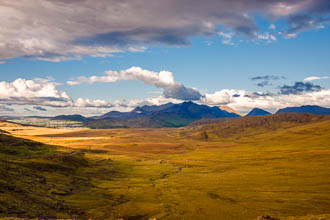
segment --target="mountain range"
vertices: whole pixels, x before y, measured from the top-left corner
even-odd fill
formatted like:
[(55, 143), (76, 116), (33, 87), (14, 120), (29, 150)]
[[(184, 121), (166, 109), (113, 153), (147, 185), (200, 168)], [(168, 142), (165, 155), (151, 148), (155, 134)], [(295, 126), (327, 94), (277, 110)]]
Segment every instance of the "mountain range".
[[(146, 105), (138, 107), (129, 112), (111, 111), (103, 115), (88, 118), (80, 115), (60, 115), (52, 118), (52, 120), (66, 120), (82, 122), (85, 126), (96, 129), (117, 128), (131, 128), (148, 127), (152, 128), (171, 127), (180, 127), (185, 126), (192, 122), (198, 121), (202, 119), (201, 123), (197, 122), (194, 124), (205, 124), (213, 122), (218, 119), (225, 118), (235, 118), (242, 117), (242, 115), (227, 106), (213, 107), (205, 105), (200, 105), (193, 102), (184, 102), (179, 104), (169, 103), (157, 106), (158, 105), (152, 105), (150, 106)], [(306, 113), (326, 115), (330, 113), (330, 108), (326, 108), (318, 106), (306, 105), (305, 106), (284, 108), (277, 111), (276, 113)], [(259, 108), (254, 108), (245, 117), (268, 115), (272, 113)]]
[(93, 120), (86, 122), (86, 126), (93, 128), (121, 128), (152, 127), (156, 128), (165, 127), (181, 127), (186, 125), (194, 121), (202, 119), (223, 118), (234, 118), (241, 117), (237, 114), (228, 112), (221, 109), (217, 107), (212, 107), (205, 105), (199, 105), (195, 103), (191, 102), (184, 102), (179, 104), (168, 103), (163, 105), (157, 106), (147, 106), (147, 105), (133, 109), (131, 112), (122, 112), (112, 111), (103, 115), (99, 117), (94, 117)]

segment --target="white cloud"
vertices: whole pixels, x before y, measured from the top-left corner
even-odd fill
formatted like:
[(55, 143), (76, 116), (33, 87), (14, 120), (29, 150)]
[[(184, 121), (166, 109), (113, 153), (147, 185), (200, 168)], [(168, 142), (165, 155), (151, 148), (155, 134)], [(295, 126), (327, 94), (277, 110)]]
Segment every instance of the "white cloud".
[(305, 93), (284, 95), (286, 94), (267, 94), (257, 93), (241, 90), (233, 90), (225, 89), (216, 92), (212, 94), (205, 94), (205, 97), (201, 99), (201, 103), (212, 105), (226, 105), (237, 110), (241, 112), (247, 112), (253, 108), (258, 107), (269, 111), (274, 112), (279, 109), (290, 106), (313, 105), (318, 105), (328, 107), (330, 107), (330, 89), (318, 91)]
[[(292, 94), (285, 93), (280, 94), (266, 93), (258, 93), (244, 90), (224, 89), (211, 93), (202, 94), (196, 90), (185, 86), (175, 81), (172, 73), (167, 71), (154, 72), (137, 67), (133, 67), (126, 70), (118, 71), (106, 71), (105, 76), (96, 76), (88, 78), (78, 78), (75, 82), (80, 83), (85, 82), (89, 83), (100, 82), (115, 82), (119, 80), (140, 80), (148, 84), (164, 89), (163, 95), (144, 99), (125, 100), (121, 101), (118, 100), (111, 103), (107, 101), (99, 99), (94, 100), (79, 98), (75, 101), (64, 91), (59, 90), (56, 86), (60, 85), (52, 79), (38, 79), (28, 80), (19, 78), (11, 82), (0, 81), (0, 111), (8, 113), (5, 114), (17, 114), (17, 106), (20, 106), (19, 114), (31, 114), (26, 109), (27, 106), (47, 106), (47, 111), (40, 113), (47, 115), (56, 115), (66, 113), (80, 113), (84, 115), (97, 115), (112, 110), (128, 111), (137, 106), (146, 105), (160, 105), (170, 102), (179, 103), (189, 98), (194, 97), (195, 103), (219, 106), (220, 105), (226, 105), (241, 112), (246, 112), (255, 107), (262, 108), (271, 112), (274, 112), (280, 108), (291, 106), (297, 106), (309, 104), (330, 107), (330, 89), (322, 89), (318, 91), (308, 91)], [(318, 79), (324, 79), (328, 77), (320, 77), (312, 76), (305, 79), (306, 82)]]
[(234, 35), (234, 33), (232, 32), (224, 33), (226, 32), (218, 32), (218, 35), (222, 37), (222, 43), (225, 44), (230, 45), (234, 45), (236, 44), (232, 42), (232, 39)]
[(292, 38), (296, 38), (297, 36), (297, 34), (295, 33), (287, 33), (284, 35), (286, 39), (287, 37), (288, 39)]
[(19, 78), (12, 82), (0, 81), (0, 104), (21, 105), (34, 105), (41, 106), (64, 107), (87, 107), (108, 108), (113, 106), (108, 102), (100, 99), (94, 100), (79, 98), (75, 101), (64, 91), (61, 91), (56, 88), (59, 84), (53, 81), (53, 79), (47, 79), (37, 78), (32, 80), (28, 80)]
[(70, 85), (76, 85), (82, 83), (94, 83), (98, 82), (105, 83), (113, 83), (122, 80), (140, 80), (147, 84), (155, 85), (156, 87), (163, 88), (167, 86), (175, 85), (174, 78), (172, 72), (164, 71), (160, 71), (159, 73), (143, 69), (139, 67), (132, 67), (126, 70), (118, 71), (113, 71), (111, 70), (105, 71), (105, 76), (80, 77), (76, 80), (66, 82)]
[(308, 77), (304, 79), (304, 82), (309, 82), (315, 80), (326, 79), (330, 78), (326, 76), (325, 77), (311, 76), (312, 77)]
[(63, 91), (59, 91), (56, 87), (58, 84), (47, 79), (41, 79), (27, 80), (19, 78), (14, 81), (9, 83), (4, 81), (0, 81), (0, 103), (11, 104), (30, 104), (54, 106), (68, 106), (72, 99), (67, 95), (67, 93)]
[(74, 102), (73, 106), (76, 107), (101, 107), (106, 108), (113, 107), (113, 105), (108, 102), (104, 100), (96, 99), (98, 100), (94, 100), (79, 98)]
[(152, 85), (158, 88), (164, 89), (164, 93), (165, 97), (170, 98), (174, 98), (184, 100), (196, 100), (200, 99), (201, 95), (198, 91), (192, 88), (188, 88), (174, 80), (173, 73), (165, 70), (158, 72), (143, 69), (140, 67), (132, 67), (125, 70), (118, 71), (114, 71), (110, 70), (106, 71), (104, 76), (97, 76), (85, 77), (83, 76), (79, 77), (75, 80), (68, 81), (67, 84), (72, 85), (77, 85), (83, 83), (94, 83), (98, 82), (103, 83), (113, 83), (122, 80), (139, 80), (144, 82), (144, 83)]
[(276, 36), (267, 32), (266, 33), (260, 34), (257, 35), (257, 39), (261, 40), (265, 40), (269, 42), (274, 41), (278, 40), (277, 39)]

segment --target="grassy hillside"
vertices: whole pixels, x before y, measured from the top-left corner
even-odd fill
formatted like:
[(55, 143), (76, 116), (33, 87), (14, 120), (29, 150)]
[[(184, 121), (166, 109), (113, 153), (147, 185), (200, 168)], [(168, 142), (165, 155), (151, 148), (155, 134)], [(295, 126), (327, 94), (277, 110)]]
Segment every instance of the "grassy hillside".
[(46, 145), (41, 143), (19, 138), (15, 138), (7, 135), (0, 134), (0, 217), (43, 218), (86, 218), (91, 215), (89, 211), (99, 207), (102, 202), (113, 204), (120, 202), (120, 199), (113, 199), (110, 194), (104, 190), (96, 188), (93, 184), (93, 179), (107, 179), (112, 178), (114, 171), (109, 162), (104, 160), (102, 163), (86, 159), (81, 153), (64, 151), (53, 146)]

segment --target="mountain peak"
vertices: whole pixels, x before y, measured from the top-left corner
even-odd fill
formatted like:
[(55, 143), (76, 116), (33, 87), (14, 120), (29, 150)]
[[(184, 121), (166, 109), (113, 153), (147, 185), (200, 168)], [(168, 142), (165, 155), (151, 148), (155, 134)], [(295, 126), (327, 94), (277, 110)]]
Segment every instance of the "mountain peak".
[(271, 113), (262, 109), (258, 108), (254, 108), (246, 115), (247, 117), (252, 116), (257, 116), (266, 115), (270, 115)]

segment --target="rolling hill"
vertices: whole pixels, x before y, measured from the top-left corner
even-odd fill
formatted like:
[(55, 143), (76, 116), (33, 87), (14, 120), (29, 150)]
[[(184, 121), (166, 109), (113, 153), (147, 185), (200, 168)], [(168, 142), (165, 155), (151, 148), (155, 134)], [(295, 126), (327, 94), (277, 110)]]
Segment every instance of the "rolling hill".
[(216, 139), (219, 138), (233, 138), (246, 137), (262, 133), (275, 131), (279, 129), (284, 129), (310, 123), (318, 122), (323, 121), (330, 120), (330, 116), (323, 115), (319, 115), (303, 113), (284, 113), (282, 114), (276, 114), (260, 116), (250, 117), (246, 117), (238, 118), (230, 120), (222, 121), (212, 124), (197, 127), (187, 130), (187, 133), (190, 135), (203, 138), (207, 136), (208, 138), (212, 137)]
[(59, 115), (52, 118), (52, 120), (61, 120), (70, 121), (85, 122), (86, 122), (92, 119), (90, 119), (78, 114), (74, 114), (76, 115)]
[(303, 105), (305, 106), (295, 107), (289, 107), (278, 110), (277, 113), (308, 113), (324, 115), (329, 115), (330, 113), (330, 108), (327, 108), (319, 106), (313, 105)]

